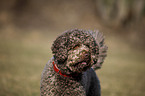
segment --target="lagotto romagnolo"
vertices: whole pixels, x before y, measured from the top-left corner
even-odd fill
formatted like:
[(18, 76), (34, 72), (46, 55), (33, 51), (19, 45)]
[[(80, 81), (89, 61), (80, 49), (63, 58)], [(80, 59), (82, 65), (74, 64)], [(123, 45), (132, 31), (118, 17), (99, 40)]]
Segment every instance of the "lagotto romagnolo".
[(101, 96), (101, 93), (100, 82), (95, 72), (97, 69), (101, 68), (103, 62), (106, 56), (107, 49), (108, 49), (106, 45), (104, 45), (104, 37), (102, 33), (96, 30), (96, 31), (85, 30), (79, 29), (72, 29), (74, 30), (69, 30), (65, 32), (61, 35), (57, 37), (52, 46), (52, 50), (53, 56), (48, 62), (45, 67), (42, 73), (41, 79), (40, 90), (40, 95), (43, 96)]

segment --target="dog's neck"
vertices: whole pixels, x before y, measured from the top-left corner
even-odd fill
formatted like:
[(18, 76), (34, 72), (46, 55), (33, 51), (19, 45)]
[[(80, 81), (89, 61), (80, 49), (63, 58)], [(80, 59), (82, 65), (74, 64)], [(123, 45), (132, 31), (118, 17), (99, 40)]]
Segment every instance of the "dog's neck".
[(53, 67), (55, 72), (65, 77), (71, 77), (71, 75), (63, 74), (57, 66), (58, 65), (53, 62), (55, 61), (51, 62), (53, 63)]
[(56, 63), (53, 62), (55, 61), (52, 62), (54, 71), (60, 75), (64, 77), (72, 78), (79, 77), (77, 76), (81, 74), (66, 74), (62, 73), (60, 69), (58, 68)]

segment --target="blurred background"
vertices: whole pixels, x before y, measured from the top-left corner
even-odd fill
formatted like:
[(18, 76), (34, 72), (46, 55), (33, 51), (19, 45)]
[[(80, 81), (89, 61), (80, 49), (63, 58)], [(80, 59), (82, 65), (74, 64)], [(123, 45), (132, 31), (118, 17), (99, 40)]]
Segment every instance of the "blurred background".
[(66, 30), (77, 28), (88, 30), (100, 30), (105, 36), (105, 41), (109, 48), (108, 51), (108, 56), (105, 61), (101, 69), (96, 71), (100, 79), (102, 91), (102, 96), (145, 96), (145, 75), (144, 77), (145, 69), (145, 28), (145, 0), (0, 0), (0, 87), (0, 96), (39, 96), (40, 92), (39, 90), (40, 84), (41, 73), (44, 67), (47, 62), (52, 56), (51, 49), (51, 45), (55, 39), (59, 35)]

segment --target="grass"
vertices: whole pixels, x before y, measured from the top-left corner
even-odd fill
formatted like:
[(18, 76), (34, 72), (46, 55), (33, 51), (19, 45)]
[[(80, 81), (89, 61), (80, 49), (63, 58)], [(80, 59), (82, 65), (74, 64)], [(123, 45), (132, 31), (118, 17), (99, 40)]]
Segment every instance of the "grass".
[[(40, 84), (40, 79), (43, 68), (50, 57), (52, 56), (50, 48), (53, 40), (55, 39), (56, 35), (50, 35), (38, 32), (22, 33), (24, 34), (16, 33), (6, 33), (2, 32), (4, 33), (0, 33), (0, 87), (0, 96), (39, 96), (40, 92), (39, 90)], [(144, 87), (145, 81), (145, 75), (144, 77), (145, 69), (145, 63), (144, 56), (145, 58), (144, 52), (140, 51), (136, 51), (136, 49), (132, 49), (126, 44), (124, 40), (117, 38), (114, 36), (106, 36), (106, 42), (109, 47), (108, 54), (108, 56), (105, 61), (101, 70), (96, 71), (99, 77), (101, 82), (102, 92), (102, 96), (145, 96), (145, 85)]]
[(145, 71), (145, 67), (144, 62), (145, 62), (144, 57), (144, 52), (142, 53), (134, 49), (134, 50), (129, 48), (129, 46), (121, 40), (117, 40), (119, 39), (112, 37), (114, 38), (109, 38), (109, 40), (107, 41), (109, 48), (108, 53), (108, 57), (107, 57), (102, 69), (102, 70), (99, 71), (99, 75), (102, 87), (102, 96), (144, 96), (145, 94), (145, 92), (142, 90), (145, 90), (145, 86), (143, 84), (145, 83), (145, 79), (144, 75)]

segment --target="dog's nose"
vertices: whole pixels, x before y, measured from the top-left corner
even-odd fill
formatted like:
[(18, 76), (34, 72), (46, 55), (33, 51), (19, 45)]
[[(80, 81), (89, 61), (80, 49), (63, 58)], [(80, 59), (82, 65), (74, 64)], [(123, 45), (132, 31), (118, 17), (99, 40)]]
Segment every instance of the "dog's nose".
[(87, 53), (85, 54), (84, 55), (85, 58), (89, 57), (89, 53)]
[(83, 54), (82, 59), (84, 61), (88, 63), (89, 61), (90, 63), (91, 57), (89, 52), (85, 52), (85, 54)]
[(85, 54), (86, 58), (89, 54)]
[(84, 52), (83, 54), (83, 58), (86, 59), (88, 59), (90, 57), (90, 53), (88, 52)]

